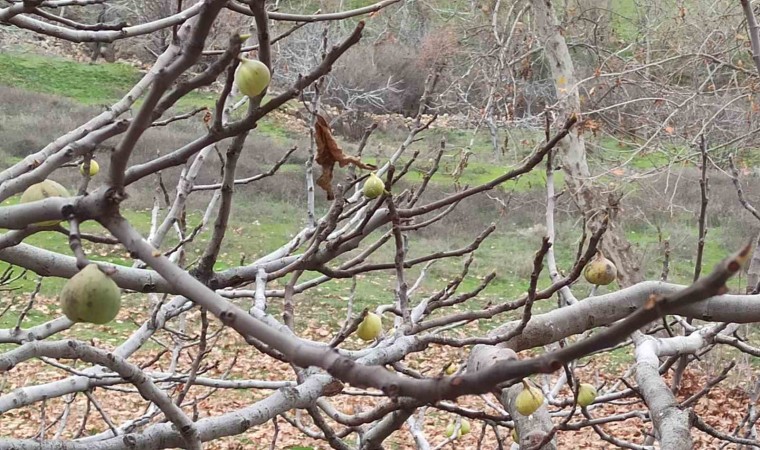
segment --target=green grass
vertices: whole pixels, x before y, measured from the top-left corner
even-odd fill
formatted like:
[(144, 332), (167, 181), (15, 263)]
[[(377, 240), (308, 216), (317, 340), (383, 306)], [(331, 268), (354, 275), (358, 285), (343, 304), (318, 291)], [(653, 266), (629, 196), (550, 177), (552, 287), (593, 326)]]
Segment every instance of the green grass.
[(201, 92), (193, 91), (183, 97), (176, 103), (175, 107), (185, 110), (186, 109), (205, 107), (212, 109), (215, 107), (217, 96), (208, 92)]
[(639, 18), (635, 0), (612, 0), (610, 5), (612, 10), (612, 26), (613, 30), (621, 40), (628, 42), (636, 40), (639, 33), (637, 22)]
[(372, 0), (347, 0), (345, 4), (345, 9), (348, 9), (346, 10), (361, 8), (372, 4), (375, 2)]
[(747, 167), (760, 167), (760, 149), (750, 147), (748, 148), (729, 148), (720, 152), (720, 155), (727, 159), (728, 155), (736, 155), (736, 165), (739, 166), (743, 165)]
[[(241, 255), (245, 253), (247, 261), (251, 261), (279, 247), (283, 242), (283, 237), (299, 230), (303, 226), (298, 210), (282, 202), (262, 200), (253, 203), (239, 196), (215, 270), (221, 270), (238, 265)], [(84, 241), (83, 246), (88, 255), (92, 260), (127, 266), (131, 265), (132, 260), (122, 246), (108, 246)], [(27, 238), (24, 242), (52, 251), (68, 255), (72, 255), (66, 236), (58, 232), (47, 231), (35, 234)], [(126, 210), (122, 213), (140, 233), (146, 236), (150, 228), (150, 210)], [(188, 262), (200, 257), (211, 234), (212, 224), (195, 238), (197, 239), (187, 245)], [(42, 294), (53, 295), (59, 291), (65, 280), (56, 278), (48, 278), (43, 285)], [(94, 221), (82, 223), (81, 232), (107, 236), (107, 231)], [(33, 289), (36, 277), (31, 274), (13, 285), (27, 292)], [(202, 211), (191, 211), (187, 218), (189, 230), (193, 228), (202, 220)], [(176, 234), (171, 230), (161, 249), (171, 249), (178, 241)], [(15, 196), (1, 203), (4, 206), (18, 203), (19, 196)], [(7, 263), (0, 263), (0, 271), (5, 270)], [(281, 220), (267, 220), (271, 217), (277, 217)]]
[(265, 117), (259, 121), (257, 125), (257, 131), (260, 132), (277, 143), (286, 146), (291, 144), (294, 137), (291, 133), (275, 120), (269, 117)]
[[(691, 243), (696, 241), (697, 228), (695, 223), (688, 224), (686, 217), (681, 217), (683, 221), (680, 226), (693, 233), (694, 239), (690, 241), (688, 245), (677, 246), (677, 242), (671, 242), (671, 256), (669, 262), (669, 281), (682, 284), (690, 284), (695, 270), (697, 248)], [(709, 273), (722, 260), (732, 252), (738, 250), (733, 248), (727, 248), (726, 244), (716, 237), (721, 236), (725, 233), (733, 233), (734, 226), (730, 224), (723, 226), (715, 226), (710, 228), (709, 232), (714, 238), (708, 238), (705, 242), (702, 259), (702, 274)], [(629, 229), (626, 236), (629, 241), (640, 248), (646, 250), (656, 250), (659, 246), (657, 234), (648, 229), (641, 230)], [(662, 257), (658, 256), (657, 264), (650, 264), (645, 274), (646, 279), (658, 279), (662, 269)], [(738, 277), (734, 277), (726, 284), (733, 289), (740, 289), (743, 280)]]
[[(10, 53), (0, 52), (0, 77), (6, 85), (38, 92), (67, 97), (87, 105), (109, 104), (121, 98), (144, 75), (136, 68), (124, 63), (108, 63), (86, 64), (58, 57), (37, 55), (29, 53)], [(204, 92), (192, 92), (180, 100), (176, 106), (183, 108), (192, 108), (204, 106), (213, 107), (216, 99), (215, 94)]]
[[(467, 167), (458, 178), (453, 175), (456, 164), (452, 162), (444, 162), (431, 179), (432, 182), (444, 185), (451, 185), (455, 183), (464, 186), (474, 186), (488, 183), (515, 168), (515, 166), (481, 162), (469, 162)], [(522, 175), (499, 186), (498, 189), (507, 192), (525, 192), (537, 189), (544, 190), (546, 186), (546, 175), (541, 171), (534, 171)], [(421, 182), (426, 175), (429, 169), (422, 167), (411, 170), (406, 178), (407, 182)], [(564, 174), (560, 172), (555, 172), (555, 186), (560, 190), (564, 183)]]
[(89, 65), (51, 56), (40, 56), (32, 54), (0, 53), (0, 78), (7, 85), (40, 92), (68, 97), (86, 104), (99, 104), (116, 100), (129, 90), (140, 77), (140, 73), (134, 67), (119, 63), (109, 63)]

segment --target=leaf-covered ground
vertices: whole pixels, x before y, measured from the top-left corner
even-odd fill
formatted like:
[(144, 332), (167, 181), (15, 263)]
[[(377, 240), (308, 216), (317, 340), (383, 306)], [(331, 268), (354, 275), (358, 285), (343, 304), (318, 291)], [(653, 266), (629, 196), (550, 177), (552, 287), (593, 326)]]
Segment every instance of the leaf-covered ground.
[[(46, 440), (58, 435), (63, 438), (96, 434), (108, 429), (107, 420), (91, 405), (89, 420), (82, 424), (88, 401), (84, 395), (80, 394), (73, 398), (58, 398), (47, 401), (39, 404), (10, 411), (2, 416), (2, 436), (32, 439), (38, 436), (44, 419)], [(212, 348), (202, 367), (203, 376), (216, 378), (274, 380), (293, 380), (293, 372), (289, 366), (262, 355), (248, 346), (231, 330), (223, 330), (212, 342)], [(740, 423), (747, 407), (746, 385), (750, 377), (746, 365), (739, 364), (727, 379), (698, 401), (695, 410), (706, 422), (728, 432)], [(199, 418), (218, 415), (248, 406), (266, 397), (272, 391), (220, 390), (194, 386), (186, 399), (186, 412)], [(86, 340), (110, 350), (146, 317), (148, 308), (136, 301), (129, 301), (115, 322), (102, 326), (80, 324), (63, 333), (64, 337)], [(126, 384), (110, 388), (97, 388), (91, 393), (111, 422), (117, 426), (146, 412), (147, 403)], [(1, 377), (0, 387), (3, 396), (16, 388), (49, 382), (72, 374), (37, 360), (21, 364)], [(597, 357), (583, 362), (575, 373), (584, 381), (611, 387), (623, 373), (622, 361), (613, 354)], [(207, 444), (207, 449), (268, 449), (275, 433), (272, 421), (243, 434)], [(466, 355), (436, 346), (406, 359), (408, 366), (426, 375), (439, 374), (445, 361), (458, 361)], [(720, 360), (698, 362), (686, 374), (678, 399), (683, 401), (700, 390), (722, 367)], [(562, 432), (559, 436), (560, 449), (604, 449), (615, 447), (601, 440), (589, 427), (577, 432)], [(601, 427), (606, 433), (641, 444), (652, 426), (637, 417)], [(307, 438), (285, 420), (279, 418), (276, 448), (281, 449), (299, 445), (321, 449), (327, 448), (324, 444)], [(423, 430), (433, 444), (443, 442), (445, 428), (455, 417), (448, 413), (429, 409)], [(342, 394), (330, 399), (344, 413), (355, 413), (379, 403), (382, 398)], [(173, 336), (164, 331), (129, 360), (139, 365), (152, 361), (165, 345), (171, 350)], [(332, 327), (322, 325), (318, 319), (305, 319), (299, 326), (302, 335), (315, 340), (329, 341), (335, 331)], [(634, 397), (590, 410), (593, 417), (644, 409), (643, 404)], [(483, 429), (481, 422), (474, 422), (471, 433), (450, 444), (446, 448), (477, 448)], [(415, 449), (409, 432), (404, 428), (389, 439), (387, 449)], [(466, 397), (457, 402), (460, 406), (479, 409), (490, 414), (500, 414), (480, 397)], [(196, 353), (196, 347), (191, 347), (180, 352), (178, 371), (187, 372)], [(169, 372), (172, 352), (166, 352), (150, 366), (149, 371)], [(696, 448), (717, 448), (718, 440), (695, 430)], [(35, 305), (36, 309), (55, 314), (58, 307), (54, 298), (39, 298)], [(198, 332), (199, 312), (188, 313), (186, 334), (192, 336)], [(493, 430), (487, 426), (482, 448), (497, 448)], [(286, 414), (290, 420), (298, 420), (312, 429), (308, 415), (291, 411)], [(67, 425), (61, 430), (59, 420), (68, 399), (70, 403)], [(87, 366), (80, 362), (64, 361), (73, 370), (83, 370)], [(353, 336), (345, 345), (356, 349), (364, 344)], [(298, 305), (304, 317), (315, 316), (308, 305)], [(182, 383), (168, 387), (171, 394), (176, 395), (182, 388)], [(500, 428), (505, 443), (511, 442), (508, 430)], [(219, 330), (219, 322), (212, 321), (210, 336)], [(559, 398), (570, 395), (566, 389)], [(541, 383), (543, 379), (536, 377), (534, 381)], [(152, 423), (162, 420), (160, 415)]]

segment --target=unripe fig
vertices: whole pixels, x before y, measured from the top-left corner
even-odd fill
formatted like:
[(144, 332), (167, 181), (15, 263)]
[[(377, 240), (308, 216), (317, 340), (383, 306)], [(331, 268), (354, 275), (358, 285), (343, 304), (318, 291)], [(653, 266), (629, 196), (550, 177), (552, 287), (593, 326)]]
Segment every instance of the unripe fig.
[(464, 435), (469, 434), (471, 430), (471, 426), (469, 421), (468, 420), (463, 418), (461, 421), (460, 429), (461, 435)]
[(524, 388), (517, 396), (515, 400), (515, 407), (520, 414), (524, 416), (529, 416), (535, 412), (543, 403), (544, 399), (543, 393), (539, 388), (531, 386), (524, 382)]
[(259, 95), (268, 87), (270, 80), (270, 72), (267, 66), (260, 61), (241, 57), (239, 66), (236, 72), (236, 82), (241, 93), (249, 97), (254, 97)]
[(96, 264), (90, 264), (83, 269), (66, 282), (59, 296), (63, 312), (72, 322), (85, 322), (97, 324), (104, 324), (114, 319), (119, 312), (121, 304), (120, 289), (112, 279), (100, 270)]
[(382, 195), (385, 190), (385, 186), (383, 181), (373, 172), (365, 182), (363, 188), (363, 192), (364, 196), (370, 199), (374, 199)]
[(582, 383), (579, 387), (577, 402), (581, 407), (586, 407), (592, 404), (596, 398), (597, 394), (597, 390), (593, 385), (586, 383)]
[(589, 283), (596, 285), (607, 285), (613, 282), (617, 276), (617, 271), (616, 266), (599, 251), (598, 251), (594, 258), (588, 263), (584, 270), (584, 276)]
[[(29, 203), (42, 200), (51, 197), (69, 197), (69, 194), (65, 187), (55, 181), (47, 179), (39, 183), (29, 186), (22, 195), (20, 201), (22, 203)], [(38, 223), (35, 225), (46, 226), (55, 225), (61, 221), (58, 220), (51, 220)]]
[[(466, 419), (461, 419), (460, 427), (455, 438), (456, 439), (462, 436), (468, 434), (471, 430), (470, 422)], [(454, 435), (454, 431), (456, 428), (456, 422), (451, 422), (447, 427), (446, 431), (446, 435), (449, 439)]]
[[(96, 175), (99, 171), (99, 164), (94, 160), (90, 160), (89, 171), (89, 176), (91, 177)], [(85, 164), (83, 163), (79, 165), (79, 170), (82, 175), (86, 174), (85, 173)]]
[(375, 340), (380, 334), (382, 330), (382, 324), (380, 316), (370, 311), (365, 317), (358, 327), (357, 334), (362, 340), (367, 341)]
[(455, 374), (459, 368), (459, 364), (452, 362), (446, 366), (445, 370), (445, 374), (450, 376), (451, 375)]

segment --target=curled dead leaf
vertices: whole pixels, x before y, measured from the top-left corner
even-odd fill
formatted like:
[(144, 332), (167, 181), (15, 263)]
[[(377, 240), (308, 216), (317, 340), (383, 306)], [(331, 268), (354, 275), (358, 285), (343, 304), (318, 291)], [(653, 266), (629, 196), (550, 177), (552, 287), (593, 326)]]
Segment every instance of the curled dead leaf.
[(210, 128), (213, 117), (213, 115), (210, 110), (207, 107), (202, 117), (202, 120), (207, 129)]
[(317, 120), (315, 126), (315, 137), (317, 148), (316, 162), (322, 167), (322, 174), (317, 180), (316, 184), (326, 192), (328, 200), (334, 199), (332, 184), (334, 165), (337, 162), (342, 167), (352, 164), (362, 169), (375, 170), (376, 166), (364, 163), (357, 157), (345, 154), (332, 135), (329, 125), (323, 116), (317, 114)]

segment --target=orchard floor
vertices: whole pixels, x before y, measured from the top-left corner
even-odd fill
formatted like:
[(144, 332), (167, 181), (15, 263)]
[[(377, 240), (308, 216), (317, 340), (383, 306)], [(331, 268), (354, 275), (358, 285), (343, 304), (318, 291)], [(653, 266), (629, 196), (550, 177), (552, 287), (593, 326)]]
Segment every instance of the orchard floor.
[[(108, 430), (108, 422), (117, 426), (144, 413), (148, 404), (129, 385), (119, 385), (109, 389), (97, 388), (90, 392), (104, 414), (91, 407), (89, 419), (82, 423), (89, 399), (82, 394), (70, 399), (68, 418), (65, 427), (60, 428), (60, 416), (65, 409), (65, 397), (44, 402), (45, 439), (52, 439), (57, 433), (63, 438), (96, 434)], [(231, 379), (289, 380), (294, 378), (290, 367), (253, 351), (233, 332), (224, 329), (212, 342), (211, 350), (202, 367), (203, 376), (217, 378), (225, 376)], [(699, 399), (694, 409), (706, 423), (721, 430), (731, 432), (741, 421), (747, 409), (746, 385), (751, 378), (751, 367), (738, 364), (727, 378)], [(226, 413), (252, 404), (270, 395), (272, 391), (236, 390), (215, 390), (194, 385), (186, 398), (186, 412), (201, 419)], [(128, 333), (129, 317), (136, 319), (145, 314), (135, 307), (122, 312), (114, 325), (100, 327), (79, 324), (63, 333), (64, 337), (86, 340), (110, 350)], [(0, 393), (7, 395), (17, 388), (49, 382), (73, 375), (38, 360), (21, 364), (1, 376)], [(39, 438), (43, 410), (40, 402), (28, 407), (11, 410), (0, 417), (0, 436), (19, 438)], [(624, 373), (629, 363), (606, 355), (587, 361), (575, 373), (583, 381), (610, 386)], [(206, 449), (269, 449), (275, 432), (274, 424), (270, 421), (241, 435), (206, 444)], [(703, 361), (694, 364), (686, 374), (677, 398), (682, 401), (696, 393), (723, 368), (722, 364)], [(426, 375), (440, 373), (442, 361), (457, 361), (465, 355), (433, 347), (409, 360), (407, 365)], [(602, 440), (590, 427), (577, 431), (565, 431), (558, 434), (559, 449), (607, 449), (616, 447)], [(326, 444), (305, 437), (287, 421), (278, 418), (275, 449), (302, 448), (327, 449)], [(638, 417), (603, 425), (602, 431), (641, 445), (652, 424)], [(472, 421), (472, 432), (443, 448), (498, 449), (493, 429), (488, 427), (482, 440), (483, 422)], [(428, 409), (423, 430), (433, 446), (443, 442), (445, 428), (455, 417), (449, 413)], [(365, 410), (380, 401), (378, 397), (362, 397), (342, 394), (330, 399), (343, 412), (350, 413)], [(644, 410), (643, 404), (634, 396), (609, 405), (590, 409), (594, 417)], [(156, 340), (133, 356), (130, 361), (139, 365), (154, 360), (164, 344), (172, 342), (167, 332), (160, 332), (155, 336)], [(386, 442), (387, 449), (415, 449), (406, 425)], [(315, 340), (328, 340), (332, 333), (314, 321), (306, 324), (302, 335)], [(480, 397), (466, 397), (457, 402), (459, 406), (480, 409), (491, 414), (499, 414)], [(719, 440), (695, 429), (695, 449), (719, 448)], [(168, 372), (171, 352), (167, 352), (153, 362), (149, 370)], [(195, 355), (195, 347), (181, 353), (178, 370), (186, 373)], [(36, 307), (49, 312), (55, 311), (54, 299), (40, 299)], [(512, 444), (508, 429), (499, 428), (506, 449)], [(72, 371), (85, 368), (82, 362), (64, 361)], [(308, 414), (298, 414), (299, 421), (313, 430)], [(187, 315), (188, 324), (198, 323), (198, 311)], [(176, 395), (184, 385), (180, 383), (169, 388), (169, 394)], [(346, 344), (354, 348), (362, 344), (352, 336)], [(219, 329), (218, 322), (212, 321), (210, 336)], [(287, 415), (292, 422), (297, 416), (291, 410)], [(566, 390), (560, 394), (560, 400), (570, 393)], [(163, 420), (159, 415), (151, 423)], [(625, 379), (633, 385), (632, 376)]]

